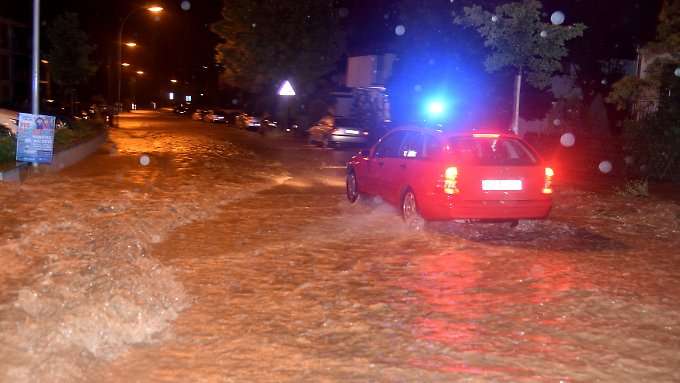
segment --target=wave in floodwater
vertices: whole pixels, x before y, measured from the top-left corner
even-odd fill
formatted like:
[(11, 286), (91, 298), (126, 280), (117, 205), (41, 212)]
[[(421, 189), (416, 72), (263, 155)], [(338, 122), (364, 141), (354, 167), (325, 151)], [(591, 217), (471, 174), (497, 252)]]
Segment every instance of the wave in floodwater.
[[(169, 337), (168, 326), (192, 301), (172, 269), (161, 264), (153, 253), (153, 245), (162, 242), (170, 231), (188, 223), (209, 218), (219, 211), (220, 207), (272, 186), (286, 177), (279, 166), (256, 162), (252, 154), (227, 144), (203, 157), (192, 155), (151, 154), (149, 165), (143, 168), (131, 154), (145, 148), (130, 148), (130, 139), (116, 146), (126, 148), (93, 159), (84, 176), (77, 174), (39, 177), (21, 185), (3, 186), (0, 192), (2, 211), (0, 239), (0, 257), (5, 265), (0, 276), (0, 382), (75, 381), (85, 379), (88, 370), (118, 357), (133, 345), (156, 343)], [(250, 169), (245, 175), (236, 175), (235, 167)], [(178, 144), (167, 139), (161, 146)]]

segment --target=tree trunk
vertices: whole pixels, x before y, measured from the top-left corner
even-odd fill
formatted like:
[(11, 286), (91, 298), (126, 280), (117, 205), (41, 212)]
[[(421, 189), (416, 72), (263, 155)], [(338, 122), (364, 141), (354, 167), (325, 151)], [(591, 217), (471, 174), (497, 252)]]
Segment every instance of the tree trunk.
[(520, 101), (520, 97), (522, 78), (522, 69), (520, 68), (516, 76), (515, 81), (514, 107), (513, 114), (512, 129), (513, 133), (517, 135), (519, 132), (519, 121)]

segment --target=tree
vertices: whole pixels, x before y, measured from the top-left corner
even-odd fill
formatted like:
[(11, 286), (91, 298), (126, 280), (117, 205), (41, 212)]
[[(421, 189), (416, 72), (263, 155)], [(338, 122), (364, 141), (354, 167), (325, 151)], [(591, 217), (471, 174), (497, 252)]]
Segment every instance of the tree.
[(547, 15), (541, 12), (542, 4), (537, 0), (523, 0), (523, 1), (504, 4), (496, 7), (494, 12), (490, 12), (477, 5), (464, 8), (464, 16), (456, 17), (455, 22), (476, 29), (485, 40), (484, 44), (493, 51), (485, 60), (486, 71), (494, 72), (509, 66), (516, 71), (515, 92), (515, 104), (512, 130), (517, 133), (518, 127), (522, 79), (525, 73), (529, 84), (539, 89), (544, 89), (550, 84), (551, 76), (562, 69), (561, 61), (568, 53), (566, 42), (582, 35), (586, 28), (585, 25), (579, 23), (567, 26), (555, 25), (543, 21), (548, 19)]
[(53, 20), (48, 29), (48, 40), (49, 46), (48, 57), (50, 64), (50, 73), (53, 80), (61, 89), (62, 93), (71, 99), (73, 113), (73, 102), (77, 94), (77, 87), (87, 81), (97, 71), (97, 66), (91, 62), (89, 57), (95, 47), (89, 44), (88, 37), (80, 28), (77, 14), (68, 12), (58, 16)]
[(613, 85), (607, 101), (619, 109), (627, 112), (627, 118), (624, 122), (624, 135), (626, 143), (626, 150), (644, 170), (645, 175), (660, 179), (680, 177), (680, 155), (677, 149), (680, 145), (680, 78), (675, 72), (680, 69), (680, 0), (666, 0), (660, 13), (656, 40), (645, 45), (640, 52), (650, 63), (640, 76), (624, 76)]
[(229, 86), (242, 89), (252, 94), (260, 94), (267, 90), (271, 90), (286, 79), (290, 79), (294, 85), (298, 94), (307, 95), (312, 93), (319, 80), (333, 71), (344, 50), (344, 35), (340, 26), (340, 21), (332, 0), (263, 0), (255, 2), (248, 0), (225, 0), (221, 20), (212, 25), (212, 31), (224, 40), (216, 48), (216, 60), (223, 65), (222, 81)]

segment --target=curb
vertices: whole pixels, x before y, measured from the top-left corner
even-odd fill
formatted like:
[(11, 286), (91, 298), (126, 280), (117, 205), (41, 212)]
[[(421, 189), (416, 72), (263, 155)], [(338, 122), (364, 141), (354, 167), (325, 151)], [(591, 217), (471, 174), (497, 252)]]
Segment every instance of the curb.
[(52, 163), (33, 166), (29, 163), (17, 163), (16, 167), (4, 171), (0, 171), (0, 181), (15, 182), (20, 182), (24, 180), (32, 174), (37, 173), (50, 173), (57, 172), (65, 168), (75, 164), (95, 152), (108, 138), (108, 132), (105, 131), (88, 141), (54, 154)]

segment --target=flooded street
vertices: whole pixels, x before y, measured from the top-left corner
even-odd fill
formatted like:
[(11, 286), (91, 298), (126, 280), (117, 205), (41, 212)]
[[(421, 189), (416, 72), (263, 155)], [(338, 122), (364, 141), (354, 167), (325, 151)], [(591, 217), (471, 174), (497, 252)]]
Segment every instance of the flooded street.
[(523, 222), (514, 229), (492, 224), (431, 223), (423, 234), (408, 231), (393, 208), (377, 200), (351, 205), (345, 200), (343, 165), (350, 153), (314, 148), (289, 139), (263, 138), (253, 133), (157, 113), (141, 112), (121, 117), (121, 126), (110, 131), (110, 142), (91, 158), (60, 173), (36, 176), (21, 184), (0, 183), (0, 382), (478, 382), (516, 381), (537, 382), (675, 382), (680, 381), (680, 205), (669, 200), (624, 198), (613, 193), (597, 194), (566, 188), (558, 189), (549, 221)]

